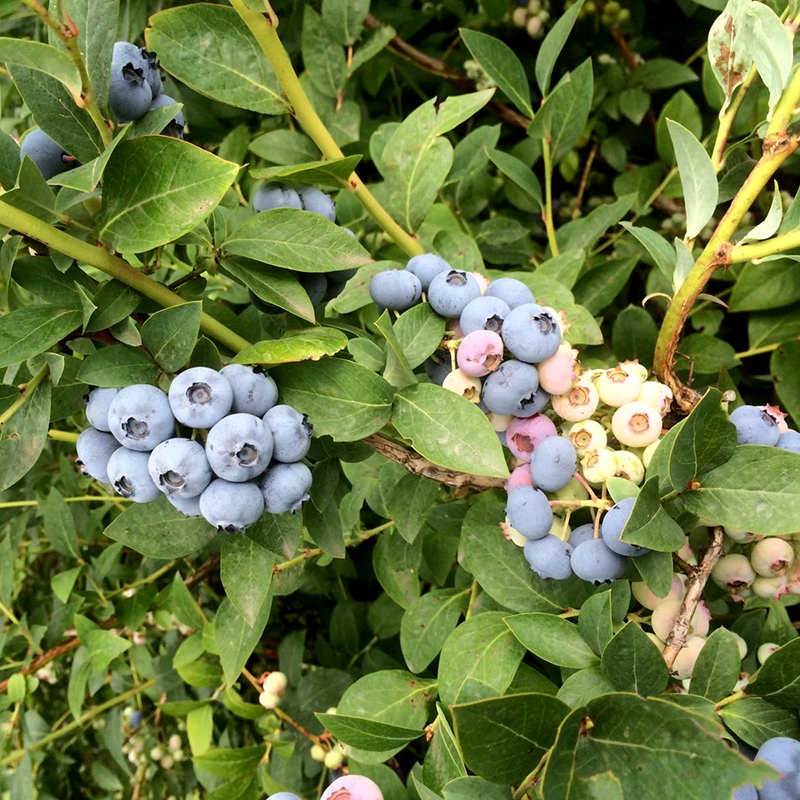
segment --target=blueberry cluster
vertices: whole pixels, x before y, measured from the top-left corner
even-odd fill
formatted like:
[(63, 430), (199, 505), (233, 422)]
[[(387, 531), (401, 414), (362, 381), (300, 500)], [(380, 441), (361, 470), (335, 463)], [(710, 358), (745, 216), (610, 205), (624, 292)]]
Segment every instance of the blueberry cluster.
[[(383, 800), (383, 795), (379, 787), (371, 779), (358, 775), (345, 775), (333, 781), (324, 791), (320, 800)], [(289, 792), (280, 792), (269, 796), (266, 800), (302, 800), (296, 794)]]
[[(250, 366), (231, 364), (218, 371), (204, 367), (193, 367), (175, 376), (167, 394), (154, 386), (143, 384), (121, 388), (95, 388), (87, 396), (86, 415), (91, 427), (82, 432), (77, 443), (78, 462), (86, 474), (112, 486), (118, 494), (136, 503), (151, 502), (162, 494), (186, 516), (202, 516), (217, 529), (232, 533), (255, 523), (265, 510), (273, 514), (299, 510), (308, 496), (312, 481), (311, 471), (302, 461), (309, 449), (312, 429), (305, 416), (287, 405), (279, 405), (276, 382), (265, 372)], [(181, 426), (192, 437), (176, 435)]]
[[(254, 210), (258, 213), (277, 208), (292, 208), (316, 213), (332, 222), (336, 223), (336, 212), (334, 202), (328, 194), (317, 188), (308, 186), (300, 186), (296, 189), (280, 183), (268, 183), (260, 186), (253, 199)], [(313, 273), (299, 273), (298, 278), (313, 305), (318, 306), (338, 296), (343, 290), (347, 281), (355, 275), (357, 269), (348, 269), (325, 274)], [(252, 304), (262, 312), (270, 314), (282, 313), (283, 309), (261, 299), (251, 290), (249, 294)], [(351, 229), (343, 228), (347, 233), (356, 238)]]
[(729, 416), (730, 420), (737, 428), (738, 444), (749, 444), (765, 446), (772, 446), (800, 454), (800, 432), (789, 429), (785, 421), (787, 414), (781, 411), (779, 407), (770, 405), (761, 406), (743, 405), (731, 412)]
[(763, 743), (755, 754), (754, 759), (764, 761), (777, 770), (782, 775), (778, 779), (765, 781), (759, 789), (750, 783), (734, 791), (732, 800), (797, 800), (800, 796), (800, 741), (787, 737), (773, 737)]

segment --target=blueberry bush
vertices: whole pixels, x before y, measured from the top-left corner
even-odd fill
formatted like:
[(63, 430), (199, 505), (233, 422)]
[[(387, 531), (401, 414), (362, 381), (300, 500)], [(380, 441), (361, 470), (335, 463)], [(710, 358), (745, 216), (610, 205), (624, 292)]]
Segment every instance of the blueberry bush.
[(61, 798), (257, 800), (637, 800), (662, 796), (717, 800), (800, 799), (800, 432), (800, 66), (795, 66), (799, 0), (273, 0), (169, 3), (156, 0), (1, 0), (0, 28), (0, 799)]

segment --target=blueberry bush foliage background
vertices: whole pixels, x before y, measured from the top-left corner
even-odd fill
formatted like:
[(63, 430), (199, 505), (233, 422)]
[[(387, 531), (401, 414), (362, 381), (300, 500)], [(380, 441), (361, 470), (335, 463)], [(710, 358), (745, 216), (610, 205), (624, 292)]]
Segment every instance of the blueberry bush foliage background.
[[(310, 750), (344, 745), (348, 771), (373, 777), (388, 800), (609, 799), (671, 795), (726, 800), (735, 786), (775, 776), (729, 747), (731, 735), (752, 748), (774, 735), (798, 736), (800, 645), (790, 614), (796, 595), (734, 603), (706, 579), (722, 549), (720, 525), (768, 536), (800, 530), (800, 455), (736, 443), (720, 403), (780, 403), (796, 429), (800, 422), (800, 175), (795, 108), (800, 100), (800, 70), (793, 65), (799, 3), (693, 0), (513, 4), (505, 0), (160, 3), (149, 0), (3, 0), (0, 4), (0, 229), (0, 613), (0, 792), (8, 798), (259, 797), (284, 788), (315, 799), (331, 777)], [(710, 638), (686, 693), (642, 631), (649, 613), (632, 599), (628, 578), (603, 586), (541, 580), (500, 534), (508, 468), (492, 427), (470, 402), (429, 383), (421, 366), (445, 335), (445, 323), (422, 304), (389, 324), (369, 298), (370, 276), (427, 250), (470, 272), (521, 277), (541, 301), (565, 313), (585, 370), (637, 358), (675, 394), (668, 446), (652, 461), (627, 534), (656, 549), (640, 576), (662, 594), (674, 568), (665, 539), (678, 524), (703, 559), (688, 574), (683, 626), (666, 646), (673, 662), (702, 591), (714, 616), (749, 646), (743, 662), (725, 635)], [(312, 495), (302, 514), (266, 515), (243, 535), (218, 534), (201, 518), (184, 518), (165, 502), (131, 507), (76, 470), (73, 453), (88, 387), (167, 382), (183, 366), (233, 362), (266, 365), (286, 401), (308, 414), (314, 426)], [(157, 109), (130, 125), (108, 125), (108, 74), (114, 41), (132, 41), (154, 50), (188, 121), (185, 141), (157, 135), (176, 109)], [(338, 224), (292, 208), (253, 214), (252, 197), (263, 180), (312, 184), (335, 194)], [(36, 125), (82, 164), (47, 181), (28, 159), (20, 165), (18, 137)], [(298, 276), (359, 268), (338, 297), (314, 308)], [(259, 675), (280, 668), (290, 681), (278, 709), (259, 706)], [(766, 641), (781, 646), (760, 669), (754, 653)], [(250, 301), (248, 290), (285, 313), (264, 315)]]

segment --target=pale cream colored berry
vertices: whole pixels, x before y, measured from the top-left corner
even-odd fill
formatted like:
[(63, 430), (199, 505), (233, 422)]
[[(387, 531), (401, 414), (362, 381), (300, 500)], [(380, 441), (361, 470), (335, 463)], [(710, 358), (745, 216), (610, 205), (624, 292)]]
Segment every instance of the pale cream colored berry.
[(181, 738), (178, 734), (174, 734), (170, 736), (168, 742), (168, 746), (170, 750), (176, 750), (181, 748), (182, 744)]
[(642, 379), (640, 373), (620, 364), (616, 367), (602, 372), (595, 380), (600, 399), (605, 404), (614, 407), (619, 407), (636, 400), (639, 396), (642, 384)]
[(334, 715), (338, 713), (338, 711), (337, 707), (329, 707), (325, 713)]
[(741, 530), (732, 528), (725, 526), (724, 531), (725, 535), (730, 538), (734, 543), (743, 544), (753, 541), (757, 538), (751, 533)]
[(671, 673), (680, 680), (684, 680), (691, 677), (695, 663), (706, 641), (705, 637), (697, 636), (693, 636), (687, 639), (685, 646), (680, 651), (673, 664)]
[(753, 568), (759, 576), (770, 577), (785, 573), (795, 560), (795, 555), (792, 546), (784, 540), (776, 537), (771, 537), (763, 539), (755, 544), (750, 553), (750, 561)]
[(527, 9), (523, 8), (516, 8), (512, 15), (512, 20), (515, 25), (520, 28), (525, 27), (528, 17), (528, 13)]
[(788, 593), (787, 578), (786, 573), (770, 577), (758, 576), (753, 582), (751, 588), (753, 593), (756, 597), (777, 599), (782, 595)]
[(673, 393), (669, 387), (656, 381), (643, 382), (638, 400), (645, 402), (653, 406), (662, 417), (669, 412), (673, 398)]
[(552, 494), (555, 500), (564, 501), (582, 501), (590, 499), (586, 488), (577, 478), (573, 477), (568, 484)]
[(263, 690), (266, 691), (278, 694), (282, 694), (285, 690), (288, 684), (288, 680), (286, 675), (279, 671), (275, 671), (268, 674), (265, 678), (263, 684)]
[(777, 651), (781, 647), (775, 643), (764, 643), (758, 648), (756, 656), (759, 663), (763, 665), (769, 657)]
[(266, 691), (262, 691), (259, 697), (259, 703), (265, 708), (269, 710), (276, 708), (279, 704), (280, 698), (277, 693)]
[(151, 749), (150, 754), (150, 759), (157, 761), (164, 757), (164, 752), (160, 746), (156, 746)]
[(746, 641), (738, 634), (728, 629), (726, 629), (736, 642), (738, 649), (739, 649), (740, 659), (744, 659), (746, 656), (748, 651), (748, 647)]
[(614, 412), (611, 425), (613, 434), (621, 444), (631, 447), (645, 447), (658, 439), (662, 429), (662, 419), (653, 407), (646, 403), (638, 401), (632, 401), (621, 406)]
[(649, 632), (645, 632), (645, 634), (655, 645), (662, 653), (666, 645), (653, 633)]
[(640, 459), (632, 452), (628, 451), (616, 451), (614, 456), (617, 467), (617, 476), (622, 477), (638, 485), (643, 481), (645, 472), (644, 466)]
[(549, 534), (564, 540), (568, 540), (569, 536), (571, 533), (571, 529), (569, 525), (564, 523), (564, 518), (554, 514), (553, 521)]
[(659, 438), (647, 446), (642, 453), (641, 459), (645, 469), (648, 469), (661, 439)]
[(479, 378), (469, 376), (460, 369), (456, 369), (448, 374), (444, 380), (442, 386), (446, 389), (455, 393), (477, 404), (480, 400), (481, 387), (482, 385)]
[[(660, 603), (653, 612), (651, 619), (651, 626), (656, 636), (665, 642), (680, 612), (683, 601), (677, 597)], [(690, 622), (686, 635), (704, 637), (708, 634), (711, 617), (710, 612), (705, 603), (701, 601)]]
[(639, 376), (642, 382), (646, 381), (650, 371), (643, 365), (638, 362), (638, 360), (628, 360), (626, 361), (620, 362), (619, 366), (628, 372)]
[(610, 478), (615, 476), (617, 467), (615, 456), (615, 451), (609, 448), (600, 448), (602, 449), (586, 451), (580, 462), (583, 476), (588, 483), (595, 485), (600, 485)]
[(551, 399), (551, 403), (554, 410), (562, 419), (575, 422), (588, 419), (596, 411), (599, 401), (599, 397), (596, 387), (589, 381), (582, 377), (569, 392), (563, 395), (554, 395)]
[(505, 432), (514, 418), (514, 415), (506, 415), (498, 414), (491, 412), (486, 415), (494, 430), (498, 432)]
[(749, 684), (750, 680), (750, 676), (746, 673), (742, 672), (739, 676), (739, 679), (732, 689), (732, 692), (739, 692), (743, 690)]
[(163, 769), (168, 770), (172, 769), (174, 764), (174, 760), (172, 756), (166, 755), (160, 760), (160, 764)]
[[(686, 535), (684, 544), (677, 552), (678, 556), (691, 565), (697, 565), (697, 558), (690, 545), (690, 537)], [(680, 574), (681, 579), (685, 581), (686, 575)]]
[(531, 17), (526, 24), (526, 30), (531, 37), (537, 37), (541, 35), (543, 28), (542, 20), (538, 17)]
[(313, 744), (310, 750), (310, 755), (312, 759), (319, 762), (323, 762), (326, 756), (327, 752), (321, 745), (317, 744)]
[(342, 751), (337, 746), (326, 754), (323, 762), (326, 768), (333, 770), (338, 769), (342, 766), (344, 760)]
[(506, 517), (505, 522), (500, 525), (504, 537), (519, 547), (523, 547), (528, 541), (528, 539), (512, 526)]
[(538, 14), (541, 10), (541, 0), (529, 0), (528, 5), (528, 11), (532, 14)]
[(684, 595), (684, 586), (677, 574), (673, 574), (672, 582), (668, 593), (663, 597), (658, 597), (647, 585), (644, 581), (637, 581), (631, 582), (631, 587), (632, 593), (636, 600), (645, 608), (649, 610), (654, 610), (662, 603), (668, 600), (678, 599), (681, 600)]
[(606, 447), (608, 439), (605, 428), (599, 423), (593, 420), (585, 420), (573, 424), (568, 433), (568, 437), (574, 446), (579, 457), (583, 456), (587, 450), (598, 450)]
[(474, 271), (470, 273), (476, 281), (480, 288), (482, 296), (492, 281), (487, 277), (478, 271)]

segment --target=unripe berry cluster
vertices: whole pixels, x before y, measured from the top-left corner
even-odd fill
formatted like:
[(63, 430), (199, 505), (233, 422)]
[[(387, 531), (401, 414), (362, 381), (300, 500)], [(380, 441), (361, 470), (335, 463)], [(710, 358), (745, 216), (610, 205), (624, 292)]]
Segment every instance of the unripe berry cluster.
[(280, 703), (281, 698), (287, 688), (288, 682), (287, 677), (283, 672), (275, 671), (268, 674), (264, 679), (262, 685), (262, 691), (259, 697), (259, 703), (265, 708), (269, 710), (275, 709)]
[(91, 426), (80, 434), (77, 444), (78, 463), (84, 473), (101, 482), (110, 484), (116, 492), (132, 502), (147, 503), (163, 495), (186, 516), (202, 516), (217, 528), (233, 534), (256, 522), (263, 512), (278, 513), (299, 510), (308, 498), (313, 476), (303, 461), (310, 447), (312, 428), (306, 417), (287, 405), (278, 405), (278, 389), (272, 377), (257, 367), (231, 364), (218, 371), (204, 367), (193, 367), (174, 376), (168, 394), (153, 385), (141, 384), (121, 388), (95, 388), (86, 396), (86, 416)]
[(511, 13), (510, 18), (514, 25), (520, 28), (524, 28), (531, 37), (535, 39), (543, 38), (545, 31), (545, 25), (550, 17), (550, 13), (547, 7), (548, 3), (541, 0), (519, 0), (517, 8)]

